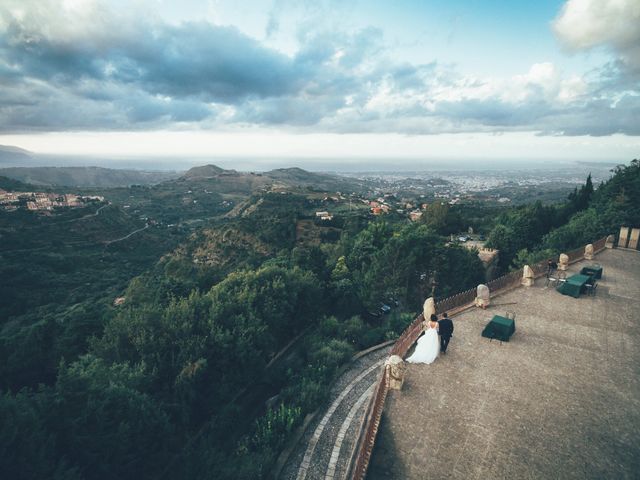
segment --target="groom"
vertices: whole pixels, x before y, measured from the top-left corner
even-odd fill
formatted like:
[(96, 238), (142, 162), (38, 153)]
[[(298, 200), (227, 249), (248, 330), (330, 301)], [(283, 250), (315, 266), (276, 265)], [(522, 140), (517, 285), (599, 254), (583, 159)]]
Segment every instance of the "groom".
[(442, 319), (438, 323), (438, 332), (440, 336), (440, 349), (443, 354), (446, 354), (446, 350), (454, 330), (454, 326), (452, 321), (448, 317), (446, 312), (445, 312)]

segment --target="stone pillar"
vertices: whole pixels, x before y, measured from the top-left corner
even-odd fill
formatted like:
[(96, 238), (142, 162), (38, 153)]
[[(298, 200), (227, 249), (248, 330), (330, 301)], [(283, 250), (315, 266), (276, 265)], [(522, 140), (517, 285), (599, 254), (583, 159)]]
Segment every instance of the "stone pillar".
[(559, 256), (558, 266), (558, 270), (565, 271), (567, 270), (569, 263), (569, 256), (563, 253)]
[(630, 234), (628, 246), (627, 248), (637, 250), (640, 242), (640, 229), (636, 228), (632, 229)]
[(621, 227), (620, 229), (618, 245), (620, 247), (625, 248), (627, 247), (628, 239), (630, 231), (628, 227)]
[(433, 297), (428, 297), (425, 301), (423, 305), (423, 313), (424, 321), (427, 322), (429, 321), (431, 315), (436, 313), (435, 304)]
[(614, 248), (615, 242), (615, 236), (613, 235), (608, 235), (606, 239), (605, 246), (605, 248), (609, 248), (610, 249)]
[(523, 269), (523, 275), (522, 282), (521, 282), (523, 286), (530, 287), (534, 285), (535, 277), (533, 270), (527, 265), (525, 265)]
[(475, 305), (484, 309), (490, 305), (490, 291), (488, 287), (484, 284), (480, 284), (477, 288), (477, 295), (475, 299)]
[(585, 246), (584, 257), (587, 260), (592, 260), (594, 256), (594, 249), (593, 244), (588, 244)]
[(389, 377), (389, 388), (393, 390), (401, 390), (405, 375), (406, 369), (406, 364), (400, 356), (396, 355), (392, 355), (386, 360), (385, 364), (385, 368), (387, 369)]

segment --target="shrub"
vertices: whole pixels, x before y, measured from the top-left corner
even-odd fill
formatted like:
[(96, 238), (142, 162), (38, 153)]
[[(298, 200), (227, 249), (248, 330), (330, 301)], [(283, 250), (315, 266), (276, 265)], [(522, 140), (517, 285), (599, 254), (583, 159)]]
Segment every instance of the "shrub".
[(289, 435), (301, 419), (302, 411), (300, 407), (291, 407), (281, 403), (278, 408), (269, 410), (264, 416), (257, 419), (255, 425), (255, 432), (252, 438), (252, 443), (255, 448), (259, 450), (271, 450), (276, 452), (281, 449)]
[(323, 367), (330, 371), (334, 370), (351, 356), (354, 351), (353, 346), (344, 340), (332, 339), (327, 341), (325, 340), (315, 346), (310, 353), (309, 357), (312, 364), (318, 365)]
[(325, 317), (320, 321), (319, 326), (319, 332), (324, 336), (329, 338), (333, 337), (338, 336), (340, 329), (340, 324), (337, 319), (333, 316), (328, 316), (330, 317)]
[(360, 316), (353, 316), (344, 322), (341, 326), (341, 336), (351, 344), (355, 346), (359, 349), (363, 347), (362, 337), (367, 328)]

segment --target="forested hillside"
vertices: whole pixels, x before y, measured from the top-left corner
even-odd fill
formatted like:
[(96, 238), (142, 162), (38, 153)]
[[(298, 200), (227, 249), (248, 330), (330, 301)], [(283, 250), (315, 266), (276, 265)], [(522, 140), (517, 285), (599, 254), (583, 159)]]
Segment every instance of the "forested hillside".
[(135, 184), (155, 184), (179, 177), (178, 172), (151, 172), (134, 170), (112, 169), (97, 167), (11, 167), (9, 168), (0, 168), (0, 175), (34, 185), (55, 186), (107, 187), (127, 186)]
[[(12, 238), (13, 249), (25, 248), (22, 258), (3, 243), (3, 279), (0, 330), (0, 470), (6, 478), (107, 479), (185, 478), (248, 479), (265, 478), (294, 428), (324, 401), (327, 389), (340, 366), (356, 351), (395, 337), (410, 323), (437, 281), (436, 294), (440, 298), (474, 287), (485, 278), (477, 252), (449, 243), (447, 233), (479, 215), (433, 205), (421, 223), (389, 216), (388, 222), (355, 210), (325, 225), (315, 220), (316, 197), (297, 192), (254, 191), (232, 210), (224, 195), (201, 175), (169, 185), (114, 190), (113, 197), (146, 215), (167, 209), (167, 218), (185, 223), (207, 216), (199, 229), (148, 228), (130, 242), (94, 243), (106, 231), (113, 239), (143, 223), (120, 206), (109, 205), (80, 230), (75, 228), (78, 219), (93, 212), (69, 212), (67, 217), (40, 218), (26, 213), (19, 220), (26, 230), (15, 229), (16, 218), (0, 212), (2, 238)], [(589, 179), (562, 204), (549, 206), (538, 204), (501, 210), (489, 237), (490, 244), (500, 249), (504, 269), (558, 250), (578, 246), (615, 230), (622, 223), (639, 224), (640, 166), (637, 161), (617, 169), (611, 179), (594, 190)], [(301, 233), (301, 223), (321, 232), (311, 240)], [(164, 204), (153, 203), (160, 196)]]
[(499, 216), (488, 238), (487, 246), (500, 249), (500, 265), (503, 270), (516, 269), (586, 244), (611, 233), (617, 233), (621, 225), (636, 226), (640, 225), (640, 161), (636, 159), (627, 166), (619, 166), (612, 171), (612, 177), (594, 190), (590, 175), (583, 186), (570, 194), (566, 202), (558, 205), (544, 206), (538, 202), (509, 211)]

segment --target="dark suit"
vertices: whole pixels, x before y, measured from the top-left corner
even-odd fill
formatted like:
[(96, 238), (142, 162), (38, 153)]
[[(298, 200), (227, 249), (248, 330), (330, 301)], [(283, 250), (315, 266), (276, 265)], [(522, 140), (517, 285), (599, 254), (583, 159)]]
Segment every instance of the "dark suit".
[(444, 318), (438, 321), (438, 332), (440, 336), (440, 342), (441, 352), (445, 353), (450, 340), (454, 330), (454, 326), (452, 321), (448, 318)]

